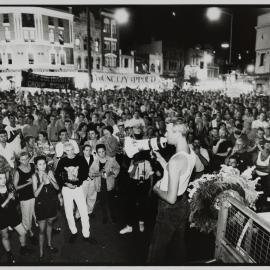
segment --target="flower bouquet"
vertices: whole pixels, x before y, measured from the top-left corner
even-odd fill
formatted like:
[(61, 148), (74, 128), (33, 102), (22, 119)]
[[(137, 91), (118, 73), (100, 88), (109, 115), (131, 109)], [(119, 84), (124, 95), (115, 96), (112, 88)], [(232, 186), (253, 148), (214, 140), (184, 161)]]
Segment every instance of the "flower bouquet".
[(249, 168), (241, 174), (238, 169), (236, 169), (230, 166), (222, 165), (221, 171), (217, 174), (205, 174), (200, 178), (194, 181), (189, 184), (189, 199), (191, 211), (189, 216), (190, 226), (193, 227), (199, 228), (201, 232), (209, 233), (215, 231), (216, 229), (218, 217), (218, 210), (220, 209), (222, 202), (230, 196), (238, 200), (248, 207), (255, 209), (255, 203), (259, 195), (259, 194), (255, 189), (258, 179), (252, 180), (252, 173), (255, 167), (255, 166)]

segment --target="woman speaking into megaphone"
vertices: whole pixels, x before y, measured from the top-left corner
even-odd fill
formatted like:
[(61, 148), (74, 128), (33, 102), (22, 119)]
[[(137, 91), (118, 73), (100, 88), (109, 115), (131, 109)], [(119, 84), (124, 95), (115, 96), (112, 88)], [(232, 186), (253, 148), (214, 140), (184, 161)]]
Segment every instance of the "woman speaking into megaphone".
[[(163, 178), (155, 184), (153, 190), (159, 196), (158, 212), (152, 240), (150, 246), (147, 263), (154, 265), (162, 265), (169, 262), (175, 265), (179, 265), (185, 261), (185, 253), (186, 249), (185, 242), (185, 229), (188, 221), (189, 211), (189, 205), (186, 190), (193, 170), (195, 165), (196, 155), (189, 147), (186, 140), (187, 128), (185, 124), (176, 122), (167, 125), (167, 131), (166, 135), (167, 143), (176, 146), (176, 154), (171, 157), (168, 163), (165, 160), (156, 150), (155, 153), (157, 160), (163, 168), (164, 172)], [(174, 244), (170, 249), (170, 247), (173, 242)], [(170, 250), (169, 255), (168, 250)]]

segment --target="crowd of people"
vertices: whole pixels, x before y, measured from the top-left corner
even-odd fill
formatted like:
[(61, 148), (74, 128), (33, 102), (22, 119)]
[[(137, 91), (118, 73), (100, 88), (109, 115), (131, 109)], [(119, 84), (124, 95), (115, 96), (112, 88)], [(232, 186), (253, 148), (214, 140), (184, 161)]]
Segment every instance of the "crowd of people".
[[(157, 195), (160, 199), (156, 216), (156, 224), (149, 250), (148, 263), (153, 264), (168, 262), (169, 257), (176, 262), (185, 260), (184, 229), (188, 219), (188, 202), (185, 195), (188, 183), (206, 173), (218, 172), (223, 164), (232, 166), (242, 172), (250, 166), (255, 166), (254, 174), (260, 177), (258, 188), (262, 193), (257, 203), (257, 211), (268, 211), (270, 202), (270, 111), (268, 97), (258, 96), (251, 94), (232, 99), (221, 92), (206, 91), (202, 93), (195, 91), (174, 90), (159, 92), (150, 89), (136, 90), (126, 89), (100, 91), (88, 90), (54, 93), (44, 92), (32, 94), (24, 92), (0, 92), (0, 226), (2, 242), (9, 264), (16, 261), (10, 246), (9, 231), (14, 229), (18, 232), (22, 255), (33, 252), (26, 244), (27, 236), (34, 245), (36, 239), (32, 227), (36, 224), (39, 228), (38, 240), (40, 262), (44, 259), (44, 242), (52, 253), (58, 252), (52, 240), (53, 223), (59, 210), (63, 206), (70, 233), (69, 243), (76, 242), (78, 233), (75, 220), (80, 219), (83, 239), (91, 245), (99, 243), (90, 227), (91, 218), (95, 213), (96, 201), (100, 202), (102, 217), (102, 223), (117, 222), (115, 200), (116, 194), (120, 195), (125, 207), (122, 212), (125, 223), (119, 234), (133, 233), (134, 226), (138, 226), (140, 232), (144, 232), (146, 219), (149, 214), (149, 199)], [(130, 137), (136, 140), (167, 137), (168, 141), (167, 147), (158, 151), (140, 151), (129, 159), (125, 152), (125, 137)], [(174, 249), (175, 253), (165, 254), (170, 243), (182, 243)], [(164, 189), (160, 186), (166, 177), (168, 187)], [(178, 175), (170, 175), (174, 170)]]

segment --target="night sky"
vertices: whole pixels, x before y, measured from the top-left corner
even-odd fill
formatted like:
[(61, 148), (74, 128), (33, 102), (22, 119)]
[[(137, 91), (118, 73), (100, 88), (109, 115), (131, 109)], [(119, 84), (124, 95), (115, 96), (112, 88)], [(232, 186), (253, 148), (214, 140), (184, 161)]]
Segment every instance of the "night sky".
[[(226, 15), (222, 14), (220, 20), (215, 22), (210, 22), (206, 16), (206, 11), (208, 6), (204, 5), (144, 5), (136, 6), (130, 5), (124, 7), (130, 12), (130, 21), (125, 25), (121, 25), (120, 32), (120, 47), (126, 51), (134, 48), (138, 44), (150, 42), (151, 38), (160, 39), (174, 42), (179, 46), (185, 48), (191, 47), (199, 44), (203, 45), (208, 44), (218, 53), (229, 53), (220, 48), (221, 42), (229, 42), (230, 26), (230, 17)], [(270, 12), (270, 6), (240, 5), (228, 6), (220, 6), (223, 10), (234, 14), (233, 33), (233, 59), (236, 58), (238, 53), (242, 54), (248, 50), (251, 55), (254, 55), (256, 31), (255, 27), (257, 23), (257, 16), (265, 13)], [(73, 6), (73, 12), (78, 12), (84, 8), (84, 6)], [(175, 12), (176, 16), (172, 16), (172, 12)]]

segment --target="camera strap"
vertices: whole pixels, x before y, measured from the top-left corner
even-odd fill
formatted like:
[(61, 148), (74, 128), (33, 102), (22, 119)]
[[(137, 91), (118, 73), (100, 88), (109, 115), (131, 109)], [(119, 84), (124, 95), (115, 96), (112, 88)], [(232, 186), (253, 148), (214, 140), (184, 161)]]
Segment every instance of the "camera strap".
[(160, 142), (160, 140), (161, 142), (160, 137), (157, 138), (157, 143), (158, 149), (161, 149), (162, 147)]
[(151, 151), (153, 150), (151, 143), (151, 139), (148, 139), (148, 144), (150, 152)]

